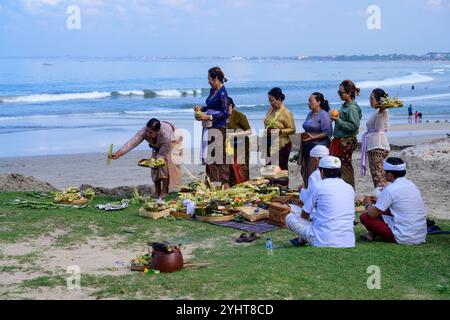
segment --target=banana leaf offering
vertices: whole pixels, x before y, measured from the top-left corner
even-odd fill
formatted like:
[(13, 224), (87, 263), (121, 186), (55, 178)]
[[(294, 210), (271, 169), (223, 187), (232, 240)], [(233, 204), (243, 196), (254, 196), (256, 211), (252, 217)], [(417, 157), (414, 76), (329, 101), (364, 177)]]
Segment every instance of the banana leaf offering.
[(400, 98), (396, 97), (382, 97), (380, 103), (380, 107), (385, 108), (398, 108), (403, 107), (403, 102)]
[(143, 206), (143, 208), (149, 212), (157, 212), (165, 210), (170, 208), (170, 206), (166, 203), (162, 201), (158, 201), (153, 199), (146, 201)]
[(95, 196), (95, 192), (94, 190), (90, 188), (83, 191), (81, 191), (77, 188), (72, 187), (60, 192), (56, 192), (54, 197), (54, 201), (61, 203), (86, 203), (90, 200), (92, 200)]
[(226, 190), (223, 188), (218, 189), (212, 188), (208, 188), (204, 183), (197, 181), (183, 188), (178, 200), (180, 204), (185, 200), (189, 200), (197, 204), (195, 212), (197, 216), (219, 216), (226, 215), (228, 211), (246, 204), (265, 203), (270, 201), (274, 196), (280, 195), (280, 191), (279, 187), (273, 187), (268, 185), (269, 181), (265, 180), (255, 180), (240, 184)]
[(143, 159), (139, 161), (138, 165), (141, 167), (151, 168), (155, 169), (158, 168), (163, 167), (167, 164), (166, 163), (164, 159), (160, 159), (152, 158), (150, 159)]

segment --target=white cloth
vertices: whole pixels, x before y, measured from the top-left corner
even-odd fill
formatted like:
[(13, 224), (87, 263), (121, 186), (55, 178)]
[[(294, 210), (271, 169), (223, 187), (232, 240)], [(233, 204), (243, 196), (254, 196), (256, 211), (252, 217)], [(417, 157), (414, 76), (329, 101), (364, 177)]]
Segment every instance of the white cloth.
[(332, 156), (324, 156), (326, 157), (322, 157), (319, 162), (319, 168), (332, 169), (340, 169), (341, 167), (341, 161), (339, 158)]
[(311, 149), (310, 153), (310, 157), (314, 157), (321, 158), (329, 155), (329, 150), (326, 146), (322, 145), (317, 145)]
[(312, 244), (312, 234), (311, 230), (313, 225), (313, 222), (309, 220), (303, 219), (299, 213), (291, 213), (286, 216), (286, 223), (289, 229), (299, 235), (299, 237), (308, 243)]
[(195, 212), (196, 204), (190, 200), (185, 200), (184, 199), (183, 204), (186, 208), (186, 212), (187, 214), (192, 216)]
[(377, 149), (381, 149), (390, 151), (390, 145), (387, 138), (387, 131), (389, 124), (389, 111), (386, 109), (381, 113), (377, 110), (370, 116), (366, 123), (368, 133), (367, 136), (367, 151)]
[(397, 179), (392, 183), (384, 188), (379, 197), (375, 205), (380, 210), (384, 212), (389, 208), (392, 216), (384, 215), (382, 217), (393, 233), (397, 243), (404, 244), (420, 244), (425, 242), (427, 232), (426, 215), (425, 207), (420, 192), (414, 183), (403, 177)]
[(312, 194), (313, 190), (315, 190), (316, 184), (317, 182), (322, 180), (321, 176), (320, 171), (319, 169), (316, 169), (310, 176), (308, 179), (308, 188), (303, 188), (301, 189), (299, 197), (302, 202), (305, 203), (307, 202), (307, 198)]
[(355, 246), (354, 222), (355, 220), (355, 203), (354, 205), (355, 194), (354, 189), (340, 178), (328, 178), (318, 182), (314, 191), (302, 209), (309, 214), (313, 213), (313, 223), (311, 232), (312, 242), (312, 246), (323, 247), (347, 248)]

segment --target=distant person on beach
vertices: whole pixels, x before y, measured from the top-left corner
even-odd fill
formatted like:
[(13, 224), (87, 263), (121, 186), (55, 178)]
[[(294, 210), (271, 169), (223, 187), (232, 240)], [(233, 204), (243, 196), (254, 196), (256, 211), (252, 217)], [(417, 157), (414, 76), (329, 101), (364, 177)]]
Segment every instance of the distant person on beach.
[(308, 188), (308, 180), (312, 172), (316, 171), (317, 165), (313, 165), (310, 153), (313, 148), (318, 145), (322, 145), (328, 148), (330, 144), (332, 135), (332, 122), (329, 113), (329, 107), (328, 102), (322, 94), (318, 92), (314, 92), (309, 98), (309, 109), (311, 110), (308, 114), (303, 124), (303, 128), (305, 132), (302, 136), (301, 141), (301, 145), (299, 149), (299, 158), (298, 162), (300, 166), (303, 182), (306, 188)]
[(416, 125), (418, 122), (418, 118), (419, 114), (417, 110), (416, 109), (415, 116), (415, 121)]
[(354, 170), (352, 164), (352, 156), (357, 144), (357, 136), (359, 129), (362, 116), (362, 111), (354, 99), (360, 94), (360, 89), (356, 87), (351, 80), (345, 80), (340, 85), (338, 92), (340, 97), (344, 102), (338, 116), (336, 117), (331, 116), (331, 120), (335, 121), (335, 126), (333, 134), (334, 137), (330, 145), (330, 154), (339, 158), (342, 162), (342, 166), (341, 168), (343, 180), (355, 188), (355, 183)]
[(423, 123), (423, 121), (422, 116), (423, 118), (422, 112), (420, 112), (419, 111), (418, 116), (419, 123)]
[(378, 237), (387, 242), (412, 245), (424, 243), (426, 239), (427, 232), (426, 213), (424, 203), (419, 190), (416, 185), (405, 177), (406, 173), (406, 165), (402, 159), (396, 158), (387, 158), (383, 165), (387, 181), (392, 182), (383, 189), (379, 197), (367, 197), (364, 199), (367, 212), (361, 215), (360, 220), (363, 225), (367, 228), (368, 232), (360, 237), (372, 242)]
[(408, 123), (411, 123), (412, 124), (413, 111), (411, 103), (408, 108)]
[(250, 149), (250, 145), (248, 136), (252, 135), (252, 131), (247, 117), (241, 112), (235, 109), (235, 104), (232, 98), (228, 97), (229, 115), (227, 122), (227, 130), (233, 130), (233, 132), (227, 134), (227, 139), (231, 139), (231, 146), (233, 149), (233, 163), (230, 169), (230, 174), (229, 185), (232, 186), (245, 182), (249, 180), (249, 169)]
[(388, 157), (390, 150), (390, 145), (387, 136), (387, 131), (389, 124), (389, 113), (387, 109), (380, 107), (381, 99), (389, 96), (383, 89), (378, 88), (373, 90), (370, 96), (370, 104), (375, 110), (366, 123), (367, 127), (367, 131), (362, 137), (361, 160), (361, 175), (365, 177), (366, 169), (366, 156), (367, 156), (374, 186), (375, 187), (384, 187), (387, 183), (387, 181), (384, 174), (383, 165), (384, 160)]
[(182, 136), (178, 135), (176, 131), (176, 127), (171, 123), (153, 118), (147, 123), (146, 127), (142, 128), (135, 136), (121, 147), (117, 152), (113, 153), (110, 158), (114, 160), (118, 159), (135, 148), (145, 140), (153, 150), (152, 158), (161, 159), (165, 159), (165, 166), (151, 170), (152, 179), (155, 185), (155, 197), (160, 198), (164, 198), (169, 192), (178, 190), (181, 186), (181, 180), (182, 174), (181, 170), (182, 146)]
[[(290, 137), (296, 130), (294, 118), (292, 114), (283, 103), (285, 96), (280, 88), (273, 88), (268, 92), (268, 96), (270, 107), (264, 119), (264, 123), (267, 135), (267, 157), (271, 157), (276, 152), (278, 152), (278, 165), (283, 170), (288, 170), (288, 165), (290, 153), (292, 145)], [(278, 139), (275, 138), (275, 146), (270, 136), (278, 134)], [(276, 140), (278, 140), (278, 145), (276, 145)]]
[(295, 245), (300, 246), (307, 244), (316, 247), (350, 248), (355, 247), (354, 220), (355, 218), (355, 190), (341, 178), (341, 162), (339, 158), (328, 156), (324, 156), (319, 163), (319, 167), (322, 180), (318, 181), (315, 188), (304, 205), (301, 213), (290, 213), (286, 218), (286, 223), (289, 229), (298, 234), (299, 238)]
[[(206, 175), (208, 179), (207, 184), (212, 184), (221, 185), (228, 189), (228, 182), (230, 174), (229, 167), (226, 161), (226, 154), (225, 150), (226, 144), (226, 138), (227, 120), (229, 115), (228, 98), (228, 94), (224, 84), (227, 80), (222, 70), (218, 67), (214, 67), (208, 70), (208, 82), (211, 88), (209, 95), (206, 100), (206, 106), (197, 106), (193, 109), (197, 112), (201, 110), (202, 114), (198, 120), (202, 120), (204, 127), (202, 137), (202, 147), (201, 145), (203, 163), (206, 164)], [(216, 148), (214, 141), (219, 135), (223, 145), (221, 149)]]
[(411, 90), (414, 90), (416, 88), (414, 87), (416, 86), (412, 85)]

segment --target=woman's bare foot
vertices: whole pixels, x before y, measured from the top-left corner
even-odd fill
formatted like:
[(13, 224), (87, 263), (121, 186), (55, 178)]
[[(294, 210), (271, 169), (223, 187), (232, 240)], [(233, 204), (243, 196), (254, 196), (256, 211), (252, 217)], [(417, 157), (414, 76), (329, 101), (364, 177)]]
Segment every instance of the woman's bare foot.
[(161, 193), (159, 197), (160, 199), (164, 200), (167, 195), (168, 197), (168, 193)]
[(367, 233), (360, 235), (360, 238), (366, 240), (370, 242), (374, 241), (374, 236), (371, 232), (367, 232)]

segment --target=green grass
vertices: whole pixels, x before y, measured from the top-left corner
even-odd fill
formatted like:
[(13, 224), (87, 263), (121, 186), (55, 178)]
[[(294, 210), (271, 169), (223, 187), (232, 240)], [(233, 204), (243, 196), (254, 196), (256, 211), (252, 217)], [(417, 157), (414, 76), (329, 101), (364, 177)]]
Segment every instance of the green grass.
[[(183, 220), (171, 221), (165, 220), (151, 221), (137, 216), (138, 205), (131, 205), (127, 210), (113, 213), (100, 212), (93, 207), (95, 203), (105, 202), (110, 199), (97, 199), (86, 210), (62, 209), (46, 211), (18, 209), (2, 204), (24, 194), (2, 193), (0, 197), (0, 239), (1, 243), (25, 242), (38, 236), (47, 235), (57, 229), (68, 231), (53, 244), (58, 247), (72, 246), (91, 237), (118, 237), (122, 240), (115, 245), (121, 248), (154, 240), (166, 240), (187, 245), (200, 243), (210, 245), (194, 250), (195, 261), (210, 261), (214, 264), (207, 268), (195, 270), (186, 269), (172, 274), (162, 274), (152, 277), (137, 273), (121, 276), (105, 276), (82, 274), (81, 286), (95, 289), (92, 298), (151, 299), (166, 298), (189, 299), (450, 299), (450, 237), (446, 235), (428, 236), (426, 244), (418, 246), (403, 246), (377, 242), (371, 244), (358, 239), (355, 249), (293, 248), (288, 241), (295, 235), (286, 229), (266, 234), (274, 239), (274, 256), (267, 256), (263, 238), (250, 245), (235, 245), (232, 239), (242, 233), (237, 230), (213, 226), (208, 224)], [(57, 287), (66, 285), (65, 275), (56, 273), (21, 282), (21, 288)], [(381, 268), (381, 290), (369, 290), (366, 285), (368, 277), (367, 268), (375, 264)], [(16, 257), (18, 263), (31, 263), (36, 259), (33, 254)], [(444, 229), (450, 229), (450, 221), (438, 220), (438, 225)], [(2, 266), (1, 271), (17, 271), (20, 266)], [(358, 235), (365, 230), (358, 225), (355, 230)]]

